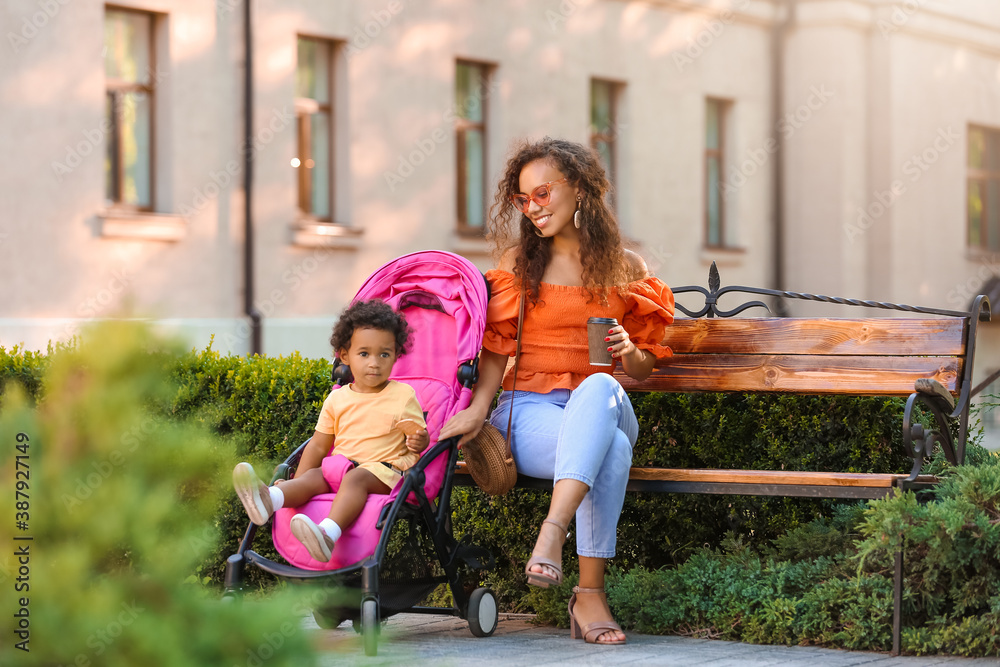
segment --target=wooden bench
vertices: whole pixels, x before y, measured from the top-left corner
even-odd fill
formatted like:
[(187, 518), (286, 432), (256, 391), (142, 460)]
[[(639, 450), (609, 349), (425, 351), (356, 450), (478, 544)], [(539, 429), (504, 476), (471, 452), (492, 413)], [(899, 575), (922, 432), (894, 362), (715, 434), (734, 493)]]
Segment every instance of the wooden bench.
[[(903, 415), (903, 442), (913, 464), (909, 472), (895, 474), (742, 470), (700, 470), (632, 467), (627, 488), (633, 491), (840, 498), (881, 498), (898, 489), (924, 490), (938, 482), (934, 477), (920, 474), (923, 463), (938, 443), (952, 465), (963, 463), (971, 399), (982, 387), (971, 386), (978, 321), (989, 321), (990, 307), (987, 297), (979, 295), (968, 312), (937, 309), (739, 286), (721, 288), (716, 265), (711, 266), (708, 289), (692, 285), (673, 289), (675, 294), (701, 293), (706, 303), (696, 310), (676, 305), (688, 318), (677, 318), (664, 339), (675, 355), (659, 361), (651, 377), (639, 383), (618, 370), (614, 375), (629, 392), (738, 392), (907, 397)], [(745, 303), (720, 311), (719, 298), (732, 292), (784, 299), (798, 299), (911, 313), (910, 317), (851, 318), (729, 318), (751, 307), (767, 307), (761, 300)], [(893, 654), (898, 654), (901, 625), (902, 554), (896, 554)], [(935, 427), (927, 430), (915, 420), (914, 410), (918, 404), (933, 415)], [(518, 487), (551, 489), (552, 481), (519, 476)], [(455, 484), (472, 485), (468, 474), (457, 474)], [(953, 440), (950, 425), (958, 423), (959, 438)]]

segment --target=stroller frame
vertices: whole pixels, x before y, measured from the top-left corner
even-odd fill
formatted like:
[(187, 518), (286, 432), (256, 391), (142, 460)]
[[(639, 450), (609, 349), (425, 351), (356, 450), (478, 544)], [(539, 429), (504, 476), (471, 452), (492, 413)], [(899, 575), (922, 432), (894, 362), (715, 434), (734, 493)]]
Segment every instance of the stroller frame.
[[(259, 527), (250, 522), (237, 551), (226, 559), (223, 600), (238, 601), (241, 597), (246, 567), (248, 563), (272, 575), (295, 584), (320, 586), (332, 592), (336, 587), (360, 598), (357, 605), (336, 595), (331, 596), (332, 602), (319, 603), (313, 615), (320, 627), (333, 628), (342, 620), (351, 620), (362, 636), (365, 653), (370, 656), (376, 655), (380, 620), (403, 611), (457, 616), (467, 621), (472, 634), (478, 637), (490, 636), (497, 627), (499, 613), (495, 596), (489, 588), (480, 587), (468, 593), (463, 581), (464, 570), (490, 570), (495, 564), (492, 554), (485, 548), (456, 541), (451, 531), (451, 496), (458, 453), (459, 435), (435, 443), (426, 450), (415, 465), (407, 470), (393, 492), (395, 496), (382, 507), (375, 526), (380, 532), (373, 554), (353, 564), (333, 570), (311, 570), (272, 561), (251, 549)], [(391, 554), (389, 550), (394, 528), (403, 521), (408, 522), (408, 546), (419, 546), (418, 559), (420, 574), (411, 580), (394, 576), (386, 565), (406, 565), (407, 549)], [(412, 605), (441, 583), (448, 584), (454, 601), (451, 607), (425, 607)], [(405, 256), (387, 264), (370, 278), (356, 298), (385, 270), (395, 268), (398, 262), (423, 254), (424, 261), (448, 263), (450, 256), (461, 262), (468, 261), (441, 251), (426, 251)], [(456, 379), (463, 390), (471, 389), (478, 379), (478, 359), (474, 357), (465, 361), (459, 360)], [(296, 467), (309, 440), (305, 440), (277, 467), (270, 483), (289, 478)], [(443, 476), (436, 467), (430, 474), (441, 481), (436, 499), (427, 494), (427, 467), (440, 465), (439, 457), (445, 457)], [(411, 306), (445, 312), (406, 291), (400, 298), (399, 310)], [(334, 369), (334, 379), (341, 385), (349, 378), (349, 367), (342, 365)], [(489, 288), (484, 279), (486, 300), (489, 296)]]
[[(259, 527), (251, 522), (237, 552), (227, 558), (224, 578), (225, 586), (224, 599), (234, 599), (241, 594), (245, 569), (247, 562), (280, 578), (300, 584), (342, 585), (351, 588), (360, 587), (361, 601), (355, 623), (359, 619), (366, 655), (376, 655), (378, 628), (382, 619), (379, 586), (379, 571), (386, 557), (391, 531), (401, 512), (416, 512), (428, 530), (439, 562), (445, 574), (432, 579), (436, 583), (448, 583), (455, 604), (451, 607), (410, 607), (405, 611), (456, 616), (468, 621), (471, 633), (479, 637), (491, 636), (497, 625), (498, 613), (495, 597), (488, 588), (477, 588), (471, 595), (466, 593), (459, 568), (463, 564), (475, 570), (490, 569), (495, 563), (492, 554), (484, 548), (456, 543), (450, 531), (451, 506), (450, 499), (457, 453), (458, 436), (436, 443), (404, 476), (397, 497), (383, 508), (376, 527), (382, 531), (375, 553), (358, 564), (332, 571), (306, 570), (274, 562), (250, 549)], [(438, 456), (447, 456), (448, 470), (440, 491), (436, 509), (424, 490), (424, 468)], [(280, 479), (286, 479), (297, 465), (308, 440), (294, 451), (275, 471), (271, 484)], [(332, 625), (322, 610), (316, 610), (317, 622), (328, 621), (324, 625)], [(411, 492), (417, 497), (417, 507), (406, 501)]]

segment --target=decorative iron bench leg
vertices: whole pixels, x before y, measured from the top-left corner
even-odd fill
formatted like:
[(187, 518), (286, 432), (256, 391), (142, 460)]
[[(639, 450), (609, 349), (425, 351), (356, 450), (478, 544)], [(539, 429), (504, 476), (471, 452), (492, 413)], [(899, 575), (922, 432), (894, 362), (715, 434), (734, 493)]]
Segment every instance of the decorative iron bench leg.
[(895, 554), (894, 573), (893, 610), (892, 647), (891, 656), (899, 656), (901, 652), (902, 607), (903, 556), (902, 545)]

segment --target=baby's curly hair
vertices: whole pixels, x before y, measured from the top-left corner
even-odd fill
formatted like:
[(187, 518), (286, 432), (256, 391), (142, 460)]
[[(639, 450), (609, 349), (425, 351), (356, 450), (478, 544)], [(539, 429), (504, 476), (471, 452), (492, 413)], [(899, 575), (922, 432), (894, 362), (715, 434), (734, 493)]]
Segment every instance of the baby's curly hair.
[(402, 314), (394, 310), (385, 301), (378, 299), (354, 302), (342, 312), (333, 330), (330, 342), (336, 355), (342, 349), (349, 349), (354, 330), (367, 328), (388, 331), (395, 336), (397, 357), (407, 353), (411, 330)]

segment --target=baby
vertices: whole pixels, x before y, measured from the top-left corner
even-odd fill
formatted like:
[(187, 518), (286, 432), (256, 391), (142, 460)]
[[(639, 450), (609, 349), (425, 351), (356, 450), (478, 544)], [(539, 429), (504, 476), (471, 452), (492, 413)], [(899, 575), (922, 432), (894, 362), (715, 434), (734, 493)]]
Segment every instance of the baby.
[(313, 559), (325, 562), (331, 559), (334, 546), (344, 530), (354, 522), (363, 510), (369, 494), (388, 494), (401, 478), (403, 471), (414, 465), (429, 442), (425, 421), (414, 391), (409, 385), (388, 379), (397, 358), (405, 353), (410, 330), (403, 316), (380, 299), (356, 303), (344, 310), (334, 328), (331, 343), (339, 359), (351, 369), (354, 381), (346, 387), (332, 391), (325, 401), (314, 433), (303, 452), (293, 480), (278, 480), (271, 488), (260, 481), (249, 462), (238, 463), (233, 472), (234, 487), (252, 522), (262, 526), (280, 507), (300, 507), (316, 495), (331, 492), (337, 468), (329, 458), (338, 453), (351, 460), (356, 466), (343, 475), (328, 517), (317, 524), (305, 514), (296, 514), (290, 521), (290, 531), (306, 548)]

